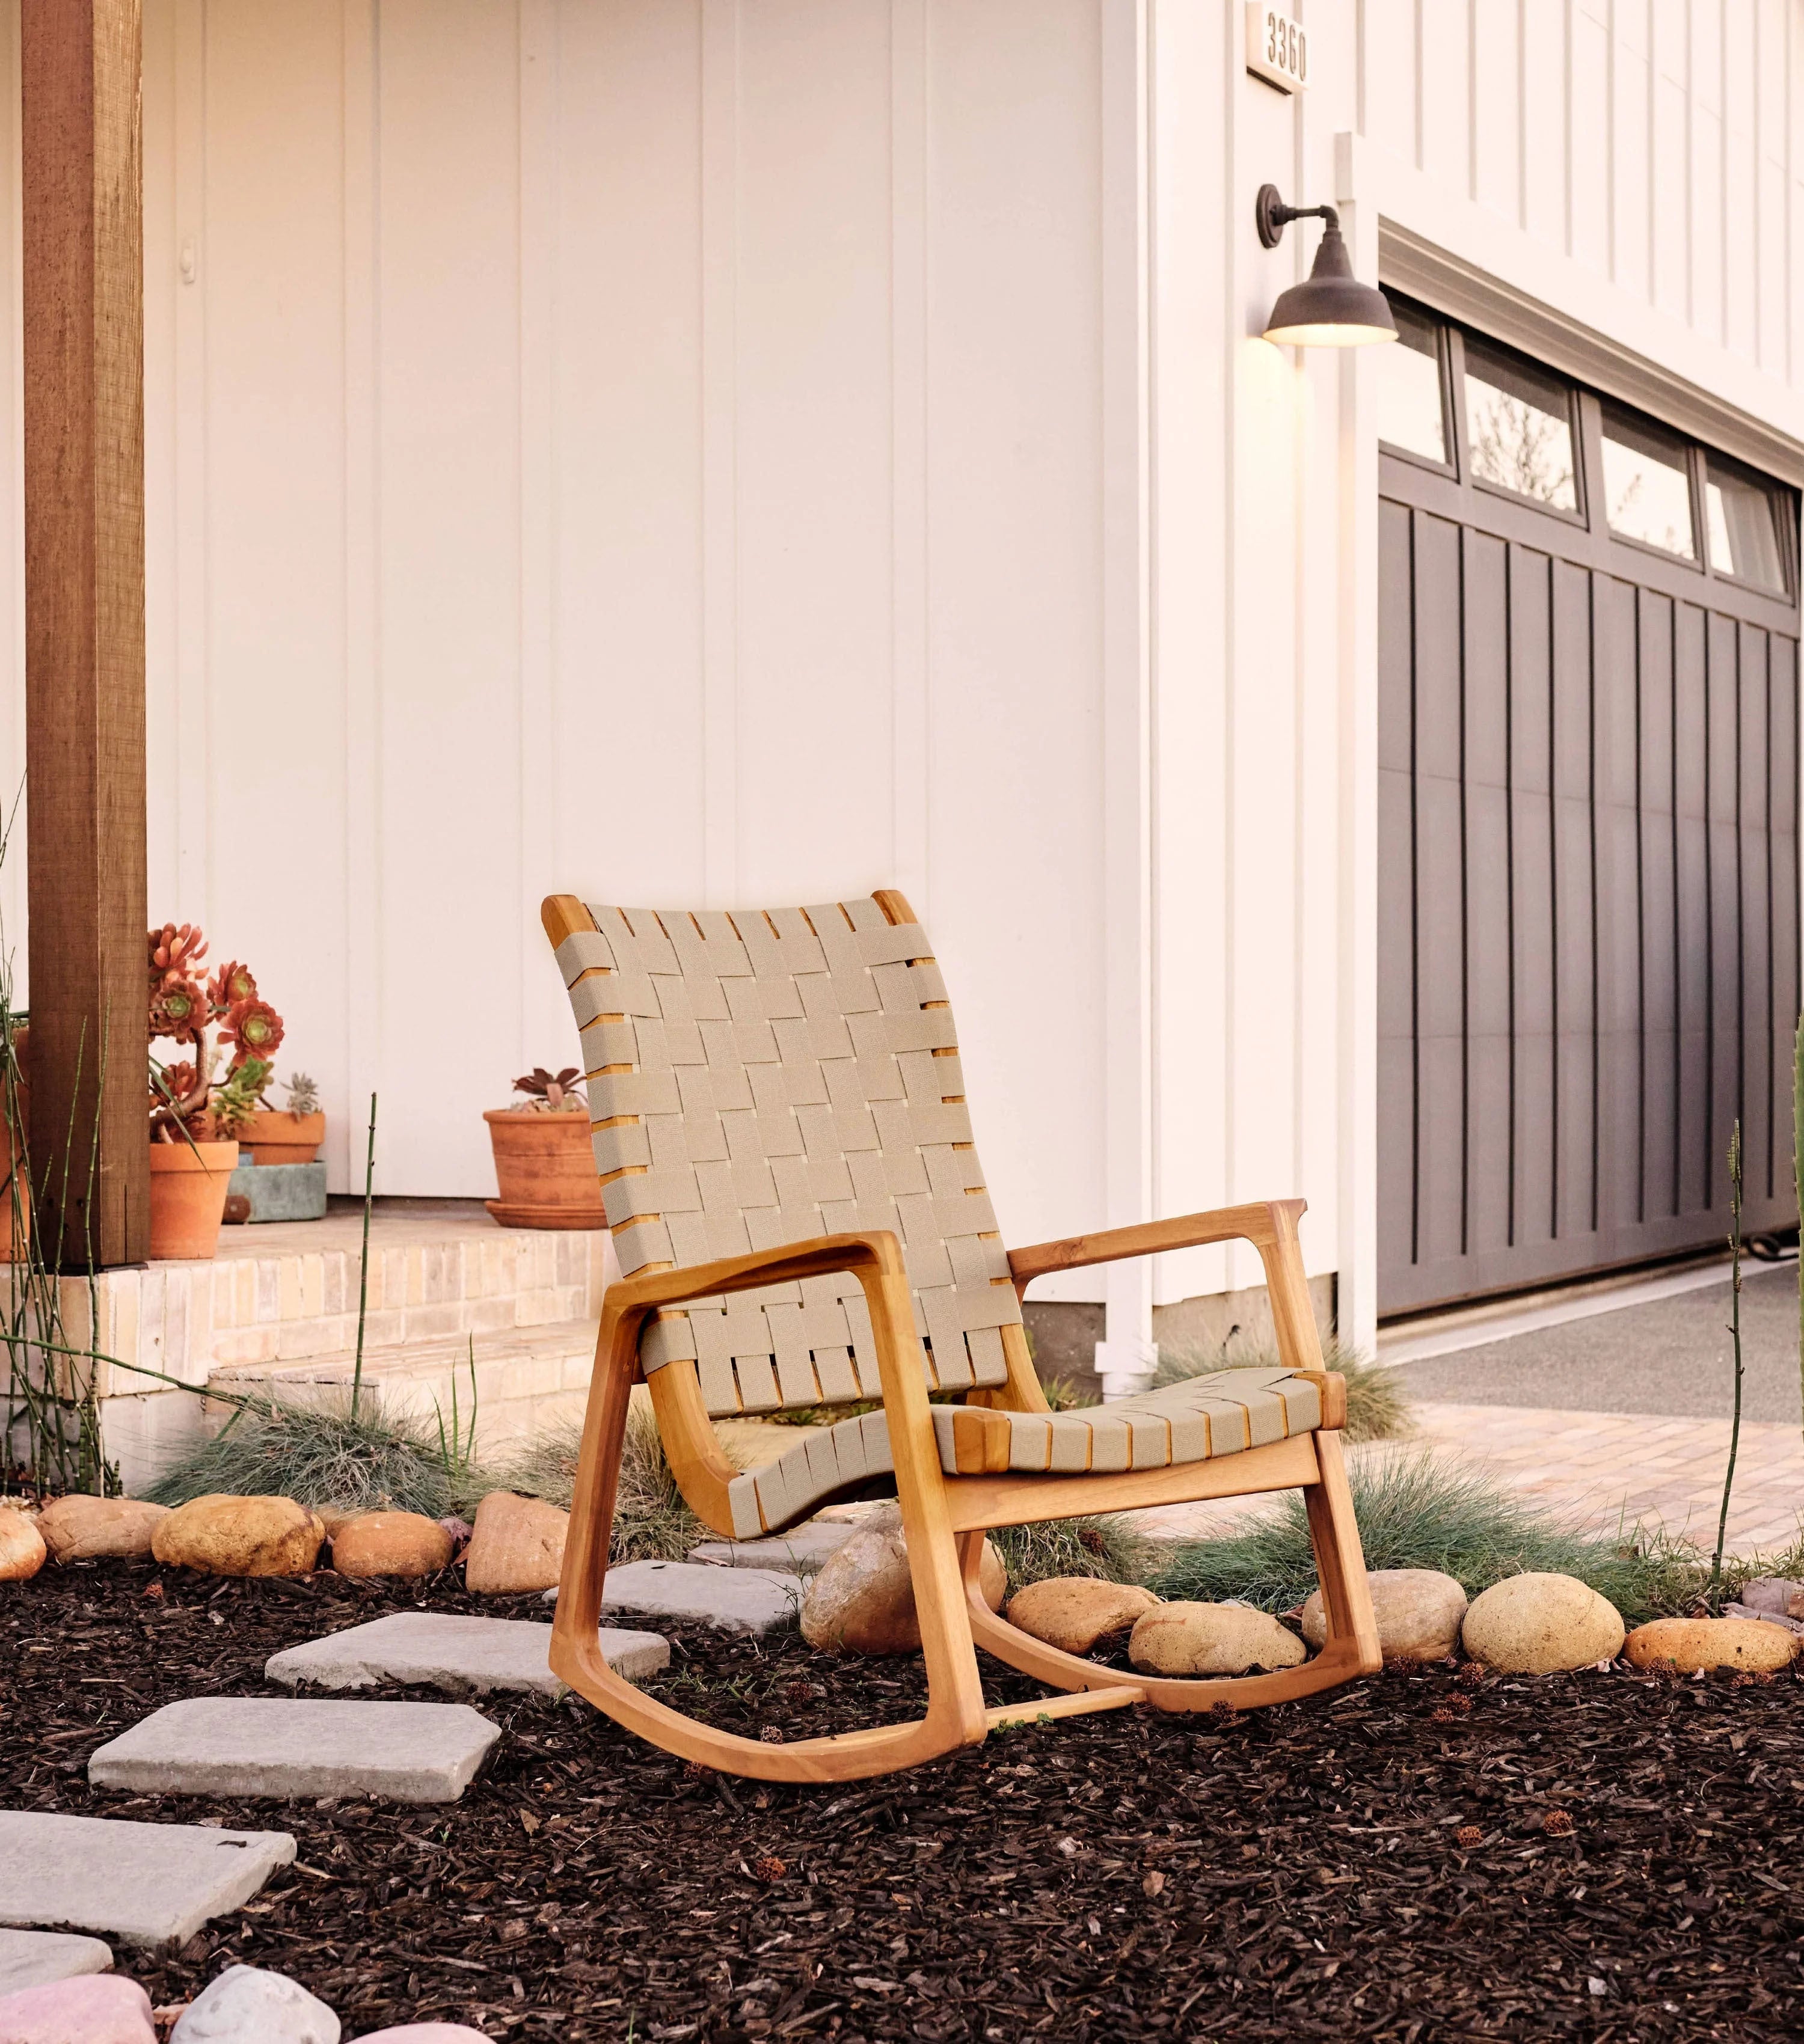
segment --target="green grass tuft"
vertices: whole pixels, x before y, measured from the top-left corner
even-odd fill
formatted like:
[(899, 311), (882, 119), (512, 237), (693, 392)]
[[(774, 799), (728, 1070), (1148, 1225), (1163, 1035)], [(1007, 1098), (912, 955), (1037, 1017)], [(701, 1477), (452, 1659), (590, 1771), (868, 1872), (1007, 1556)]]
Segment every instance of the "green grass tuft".
[(460, 1443), (454, 1450), (435, 1424), (390, 1416), (366, 1388), (355, 1418), (345, 1406), (287, 1404), (261, 1397), (248, 1397), (223, 1432), (183, 1456), (144, 1493), (152, 1501), (173, 1506), (210, 1494), (287, 1496), (310, 1506), (352, 1510), (404, 1509), (436, 1518), (467, 1512), (499, 1480), (472, 1461)]
[[(1708, 1573), (1694, 1543), (1636, 1525), (1614, 1537), (1599, 1537), (1513, 1493), (1483, 1471), (1442, 1462), (1425, 1454), (1354, 1463), (1348, 1474), (1368, 1569), (1431, 1568), (1454, 1577), (1471, 1596), (1507, 1576), (1526, 1570), (1566, 1573), (1585, 1581), (1612, 1602), (1630, 1625), (1691, 1608)], [(1149, 1586), (1165, 1598), (1216, 1601), (1237, 1597), (1274, 1612), (1292, 1608), (1317, 1586), (1302, 1495), (1290, 1492), (1268, 1511), (1223, 1538), (1182, 1543)]]
[(1113, 1515), (1031, 1523), (992, 1530), (989, 1536), (1007, 1568), (1010, 1595), (1029, 1582), (1051, 1577), (1085, 1577), (1126, 1583), (1142, 1583), (1154, 1566), (1163, 1546), (1137, 1531), (1125, 1519)]
[[(1324, 1366), (1345, 1377), (1348, 1411), (1344, 1438), (1351, 1445), (1394, 1438), (1408, 1431), (1412, 1424), (1411, 1407), (1393, 1370), (1376, 1362), (1360, 1350), (1331, 1337), (1324, 1345)], [(1277, 1368), (1282, 1364), (1274, 1341), (1258, 1342), (1235, 1335), (1219, 1349), (1198, 1343), (1161, 1343), (1156, 1385), (1163, 1385), (1225, 1368), (1246, 1367)]]
[[(679, 1489), (664, 1452), (653, 1414), (637, 1401), (629, 1407), (610, 1544), (610, 1565), (636, 1559), (684, 1560), (696, 1543), (717, 1537), (688, 1506)], [(507, 1487), (569, 1509), (572, 1499), (581, 1440), (581, 1424), (573, 1421), (541, 1429), (506, 1467), (502, 1477)]]

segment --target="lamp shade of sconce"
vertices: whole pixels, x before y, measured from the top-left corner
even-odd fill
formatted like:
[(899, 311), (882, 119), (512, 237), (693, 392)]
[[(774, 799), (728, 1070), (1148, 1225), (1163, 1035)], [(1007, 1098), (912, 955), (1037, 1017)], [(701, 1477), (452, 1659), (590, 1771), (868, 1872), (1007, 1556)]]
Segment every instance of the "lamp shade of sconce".
[(1321, 217), (1325, 227), (1308, 280), (1283, 291), (1273, 306), (1263, 336), (1267, 341), (1284, 345), (1348, 347), (1394, 340), (1398, 336), (1389, 305), (1381, 290), (1363, 283), (1356, 277), (1335, 209), (1330, 206), (1293, 208), (1284, 204), (1274, 185), (1262, 186), (1255, 206), (1261, 244), (1269, 248), (1277, 246), (1287, 223), (1303, 217)]

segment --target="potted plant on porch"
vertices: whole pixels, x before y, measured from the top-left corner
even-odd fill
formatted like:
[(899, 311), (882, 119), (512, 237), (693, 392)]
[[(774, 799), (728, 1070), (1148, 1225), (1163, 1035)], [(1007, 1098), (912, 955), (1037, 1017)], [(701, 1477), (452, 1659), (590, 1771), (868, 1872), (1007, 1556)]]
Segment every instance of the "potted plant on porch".
[(251, 1148), (253, 1162), (260, 1166), (313, 1163), (325, 1139), (326, 1117), (320, 1108), (317, 1084), (308, 1074), (296, 1073), (285, 1082), (288, 1097), (287, 1108), (278, 1110), (260, 1105), (249, 1116), (240, 1133), (240, 1140)]
[[(201, 970), (208, 947), (196, 926), (167, 924), (149, 933), (148, 1039), (152, 1044), (166, 1039), (191, 1050), (191, 1057), (163, 1063), (152, 1054), (149, 1069), (151, 1198), (150, 1254), (153, 1259), (208, 1259), (217, 1248), (229, 1181), (238, 1159), (238, 1135), (256, 1109), (284, 1030), (281, 1016), (259, 995), (254, 976), (242, 962), (231, 962), (207, 979)], [(216, 1075), (221, 1057), (229, 1056), (223, 1078)], [(217, 1024), (217, 1041), (210, 1044), (208, 1032)]]
[(514, 1089), (524, 1097), (506, 1108), (486, 1111), (500, 1197), (484, 1203), (500, 1225), (517, 1228), (600, 1229), (607, 1226), (592, 1148), (588, 1105), (574, 1066), (552, 1074), (540, 1066), (515, 1080)]

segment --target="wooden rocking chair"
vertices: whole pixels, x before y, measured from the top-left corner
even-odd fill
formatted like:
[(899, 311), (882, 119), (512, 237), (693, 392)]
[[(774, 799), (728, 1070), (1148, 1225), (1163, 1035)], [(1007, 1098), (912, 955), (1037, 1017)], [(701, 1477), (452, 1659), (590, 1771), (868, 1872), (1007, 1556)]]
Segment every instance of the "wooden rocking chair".
[[(1344, 1380), (1324, 1370), (1297, 1239), (1300, 1200), (1243, 1206), (1004, 1252), (972, 1141), (952, 1012), (928, 940), (898, 893), (805, 910), (652, 913), (549, 897), (543, 912), (581, 1030), (598, 1166), (623, 1279), (606, 1294), (550, 1658), (556, 1673), (613, 1718), (664, 1749), (720, 1770), (771, 1780), (841, 1780), (893, 1772), (971, 1742), (1025, 1707), (986, 1710), (973, 1644), (1064, 1694), (1024, 1710), (1053, 1717), (1144, 1701), (1174, 1711), (1262, 1705), (1327, 1689), (1380, 1666), (1376, 1630), (1340, 1449)], [(611, 1672), (596, 1640), (629, 1393), (646, 1381), (671, 1468), (690, 1507), (721, 1535), (743, 1540), (779, 1531), (877, 1477), (894, 1474), (914, 1589), (929, 1692), (924, 1718), (837, 1736), (767, 1744), (700, 1725)], [(1294, 1487), (1303, 1489), (1328, 1621), (1324, 1649), (1298, 1668), (1228, 1679), (1131, 1677), (1039, 1642), (988, 1610), (977, 1583), (984, 1531), (998, 1526)], [(1236, 1237), (1252, 1242), (1264, 1261), (1283, 1368), (1222, 1370), (1095, 1408), (1051, 1412), (1029, 1357), (1018, 1296), (1042, 1274)], [(883, 1410), (846, 1419), (749, 1473), (736, 1470), (714, 1440), (710, 1417), (851, 1402), (880, 1394)], [(964, 1391), (963, 1404), (929, 1404), (929, 1389)]]

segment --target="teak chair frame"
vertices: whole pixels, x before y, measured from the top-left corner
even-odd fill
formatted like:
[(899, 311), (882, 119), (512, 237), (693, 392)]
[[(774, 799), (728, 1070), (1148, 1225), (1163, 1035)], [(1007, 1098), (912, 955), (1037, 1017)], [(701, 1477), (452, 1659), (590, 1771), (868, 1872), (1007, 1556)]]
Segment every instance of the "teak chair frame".
[[(993, 1726), (1147, 1703), (1173, 1712), (1268, 1705), (1327, 1689), (1378, 1669), (1383, 1661), (1338, 1431), (1344, 1420), (1344, 1380), (1325, 1370), (1296, 1231), (1302, 1200), (1252, 1204), (1054, 1241), (1009, 1254), (1017, 1295), (1045, 1274), (1235, 1239), (1252, 1243), (1264, 1266), (1280, 1362), (1315, 1378), (1323, 1394), (1321, 1427), (1214, 1459), (1128, 1472), (1062, 1476), (988, 1467), (989, 1432), (979, 1423), (956, 1442), (957, 1475), (942, 1470), (902, 1249), (889, 1230), (843, 1233), (699, 1265), (648, 1266), (609, 1288), (604, 1300), (549, 1656), (552, 1670), (614, 1720), (666, 1750), (717, 1770), (771, 1781), (844, 1781), (894, 1772), (983, 1739)], [(640, 1362), (640, 1335), (648, 1317), (687, 1301), (839, 1273), (856, 1277), (868, 1307), (927, 1674), (929, 1707), (921, 1719), (780, 1744), (747, 1739), (700, 1723), (652, 1697), (608, 1667), (598, 1642), (617, 1479), (633, 1387), (647, 1381), (660, 1433), (677, 1485), (696, 1515), (723, 1537), (734, 1537), (726, 1488), (740, 1473), (718, 1447), (692, 1361), (671, 1362), (646, 1375)], [(1295, 1488), (1302, 1489), (1325, 1612), (1327, 1642), (1311, 1660), (1280, 1672), (1220, 1678), (1129, 1677), (1036, 1639), (988, 1609), (978, 1584), (984, 1535), (996, 1527)], [(1003, 1328), (1007, 1384), (966, 1394), (966, 1409), (1048, 1410), (1019, 1325)], [(1029, 1705), (985, 1707), (975, 1647), (1064, 1693)], [(596, 924), (575, 896), (552, 896), (541, 912), (552, 946)], [(901, 895), (887, 889), (874, 896), (893, 924), (916, 920)]]

